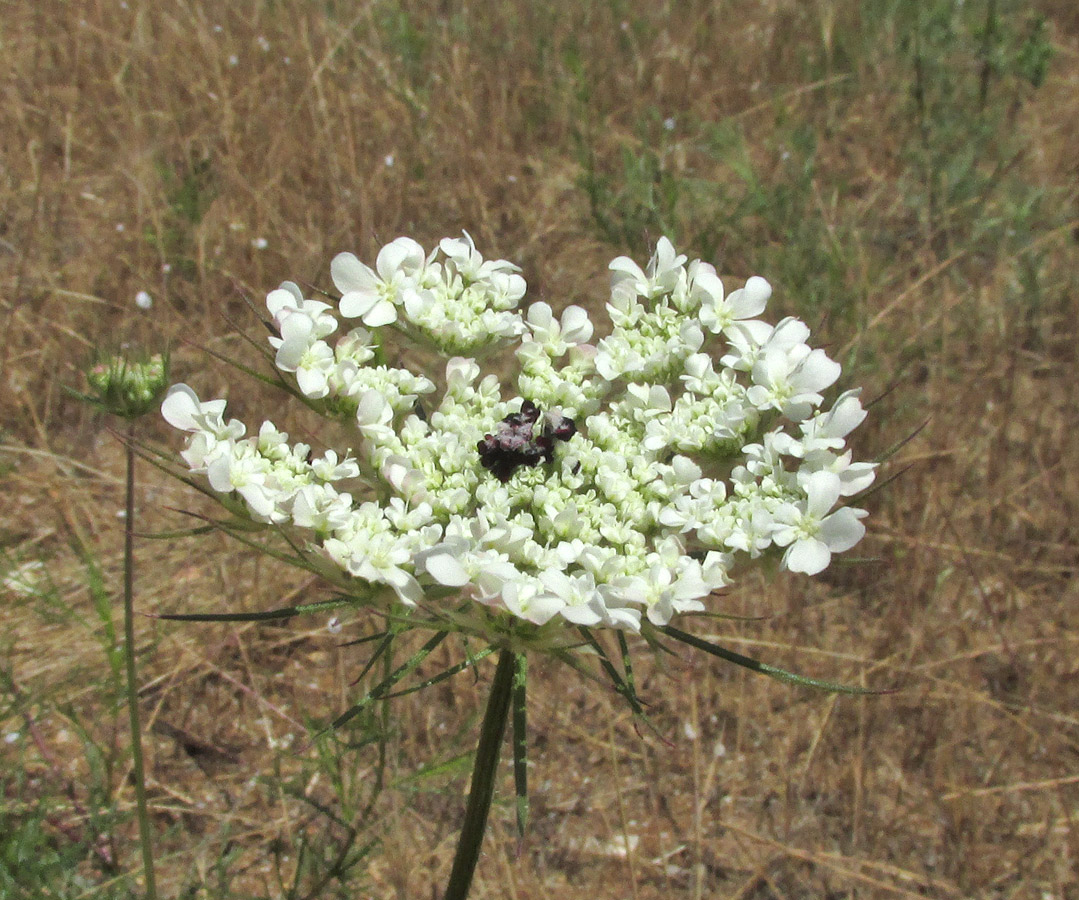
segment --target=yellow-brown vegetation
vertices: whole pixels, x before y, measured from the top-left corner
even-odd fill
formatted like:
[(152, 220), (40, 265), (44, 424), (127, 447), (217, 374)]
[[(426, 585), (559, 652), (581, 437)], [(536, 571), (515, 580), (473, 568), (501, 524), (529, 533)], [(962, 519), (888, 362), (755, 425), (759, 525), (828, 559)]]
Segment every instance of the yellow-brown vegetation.
[[(38, 817), (48, 853), (78, 852), (55, 895), (29, 884), (31, 866), (0, 858), (10, 896), (122, 897), (124, 880), (140, 877), (123, 716), (109, 664), (107, 624), (94, 607), (94, 570), (116, 610), (121, 574), (122, 447), (104, 420), (63, 392), (94, 347), (173, 345), (173, 372), (251, 423), (274, 402), (266, 390), (210, 359), (203, 348), (244, 356), (236, 326), (263, 340), (250, 306), (285, 278), (329, 289), (328, 260), (344, 249), (370, 260), (384, 242), (405, 233), (425, 244), (467, 228), (485, 254), (519, 262), (535, 299), (603, 305), (608, 260), (627, 251), (643, 262), (661, 233), (734, 275), (765, 274), (777, 287), (772, 314), (800, 314), (874, 406), (855, 443), (859, 459), (879, 454), (927, 424), (885, 464), (858, 561), (832, 567), (824, 578), (742, 583), (716, 609), (762, 620), (693, 624), (734, 649), (819, 676), (897, 690), (881, 697), (832, 697), (789, 687), (687, 652), (638, 670), (639, 689), (668, 744), (637, 732), (621, 699), (550, 661), (534, 665), (530, 701), (533, 827), (518, 851), (507, 771), (472, 894), (477, 898), (1079, 898), (1079, 213), (1079, 16), (1070, 2), (1036, 2), (1053, 55), (1043, 84), (1024, 78), (1023, 43), (1035, 30), (1030, 11), (1012, 3), (756, 2), (256, 0), (225, 4), (177, 0), (9, 0), (0, 6), (0, 540), (5, 571), (41, 559), (37, 589), (6, 583), (0, 608), (1, 833)], [(355, 701), (368, 646), (338, 647), (365, 632), (362, 619), (331, 636), (324, 618), (232, 627), (139, 619), (141, 694), (162, 897), (436, 897), (449, 868), (485, 686), (468, 675), (394, 702), (384, 789), (362, 818), (378, 751), (337, 747), (346, 786), (332, 785), (333, 762), (317, 763), (309, 735)], [(143, 612), (255, 610), (322, 596), (318, 584), (216, 535), (139, 542), (136, 604)], [(176, 510), (205, 509), (185, 486), (142, 466), (138, 529), (150, 532), (191, 526)], [(370, 850), (342, 887), (329, 868), (345, 814)], [(953, 41), (929, 20), (904, 23), (904, 5), (963, 24)], [(175, 450), (178, 436), (155, 419), (142, 434)], [(274, 408), (275, 421), (302, 434), (304, 420)]]

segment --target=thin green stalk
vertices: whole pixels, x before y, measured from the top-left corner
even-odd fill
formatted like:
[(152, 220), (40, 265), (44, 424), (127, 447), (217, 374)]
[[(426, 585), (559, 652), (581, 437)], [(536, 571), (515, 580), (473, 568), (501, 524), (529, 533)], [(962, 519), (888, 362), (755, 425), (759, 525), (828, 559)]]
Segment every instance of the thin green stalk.
[(443, 900), (466, 900), (478, 860), (493, 796), (501, 747), (508, 719), (516, 666), (515, 653), (510, 650), (501, 650), (481, 728), (465, 815), (455, 855), (454, 863)]
[(126, 505), (124, 559), (124, 608), (126, 684), (137, 808), (147, 900), (157, 900), (150, 827), (147, 806), (136, 676), (133, 598), (134, 559), (133, 548), (135, 524), (135, 482), (134, 421), (129, 421), (126, 445), (127, 470), (126, 477)]

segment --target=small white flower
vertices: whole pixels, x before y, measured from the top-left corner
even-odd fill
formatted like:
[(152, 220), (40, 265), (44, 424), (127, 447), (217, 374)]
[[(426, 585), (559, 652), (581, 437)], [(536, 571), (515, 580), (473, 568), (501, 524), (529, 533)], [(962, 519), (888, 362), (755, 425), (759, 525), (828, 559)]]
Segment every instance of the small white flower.
[(401, 237), (387, 245), (381, 250), (376, 261), (376, 271), (361, 263), (352, 253), (339, 253), (331, 263), (331, 276), (336, 287), (343, 294), (339, 307), (341, 314), (349, 318), (361, 318), (368, 327), (378, 327), (394, 322), (397, 317), (396, 305), (401, 301), (401, 293), (405, 288), (413, 286), (413, 279), (425, 265), (426, 257), (422, 247), (411, 238)]
[(748, 280), (744, 288), (733, 291), (729, 296), (723, 297), (722, 283), (713, 274), (699, 273), (695, 282), (697, 289), (704, 295), (700, 316), (702, 324), (713, 333), (718, 333), (731, 327), (735, 322), (753, 319), (764, 311), (767, 301), (771, 294), (771, 287), (765, 279), (755, 276)]
[(150, 294), (146, 290), (141, 290), (136, 293), (135, 300), (135, 304), (139, 309), (148, 310), (153, 306), (153, 300)]
[(312, 460), (310, 464), (312, 474), (317, 478), (326, 482), (355, 478), (360, 475), (360, 469), (356, 460), (350, 457), (339, 460), (338, 455), (334, 450), (330, 449), (320, 458)]
[(681, 268), (687, 258), (683, 255), (678, 255), (669, 240), (663, 236), (658, 241), (656, 251), (645, 272), (635, 262), (627, 257), (619, 257), (610, 263), (612, 296), (628, 294), (650, 298), (662, 292), (671, 290), (678, 282)]
[(545, 594), (563, 605), (560, 610), (561, 616), (573, 624), (590, 626), (602, 623), (607, 617), (607, 606), (603, 595), (595, 583), (594, 576), (588, 572), (567, 576), (564, 572), (551, 570), (540, 573), (539, 579)]
[(836, 381), (841, 371), (839, 364), (829, 359), (823, 350), (810, 350), (804, 344), (792, 350), (776, 346), (767, 347), (752, 369), (753, 386), (747, 390), (747, 399), (760, 410), (775, 409), (794, 421), (800, 421), (808, 416), (814, 407), (824, 401), (820, 391), (828, 387)]
[[(292, 282), (286, 281), (267, 295), (266, 302), (267, 307), (279, 328), (292, 315), (299, 314), (310, 319), (314, 325), (311, 334), (313, 340), (324, 338), (337, 329), (337, 322), (330, 311), (330, 305), (320, 301), (305, 299), (298, 286)], [(271, 338), (271, 344), (277, 346)]]
[(226, 405), (226, 400), (216, 400), (201, 402), (195, 392), (185, 384), (176, 384), (170, 388), (162, 405), (162, 413), (167, 422), (178, 429), (193, 432), (209, 432), (215, 439), (222, 440), (237, 439), (243, 436), (246, 428), (236, 420), (231, 420), (226, 425), (222, 418)]
[(293, 523), (300, 527), (311, 529), (317, 533), (325, 535), (346, 527), (352, 515), (352, 498), (348, 493), (340, 494), (330, 485), (307, 485), (298, 491), (293, 502), (291, 516)]
[(783, 560), (784, 566), (792, 571), (812, 575), (818, 573), (829, 565), (832, 553), (842, 552), (854, 546), (864, 536), (865, 527), (859, 520), (867, 514), (863, 511), (844, 507), (832, 514), (828, 514), (840, 497), (842, 485), (838, 476), (830, 472), (823, 471), (810, 474), (804, 480), (805, 500), (797, 503), (787, 503), (776, 512), (776, 519), (779, 524), (773, 539), (777, 546), (787, 547)]

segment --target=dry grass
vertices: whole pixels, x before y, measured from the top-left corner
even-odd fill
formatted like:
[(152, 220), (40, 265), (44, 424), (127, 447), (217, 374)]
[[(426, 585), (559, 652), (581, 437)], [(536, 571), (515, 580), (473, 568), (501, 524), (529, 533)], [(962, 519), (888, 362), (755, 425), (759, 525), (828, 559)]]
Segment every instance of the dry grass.
[[(1005, 101), (979, 171), (992, 175), (1005, 136), (1023, 150), (973, 201), (921, 201), (926, 151), (910, 98), (914, 74), (886, 28), (865, 48), (856, 39), (881, 3), (817, 2), (389, 2), (10, 1), (3, 4), (0, 124), (0, 285), (3, 482), (0, 535), (8, 562), (44, 559), (54, 590), (28, 598), (8, 590), (1, 613), (2, 730), (21, 736), (0, 747), (8, 825), (43, 808), (49, 847), (86, 846), (70, 896), (111, 896), (137, 859), (122, 723), (86, 581), (88, 554), (114, 594), (120, 571), (121, 452), (104, 424), (62, 391), (91, 347), (174, 340), (174, 372), (215, 397), (237, 380), (185, 341), (237, 348), (222, 316), (252, 322), (243, 302), (290, 278), (328, 287), (328, 259), (345, 248), (367, 258), (398, 233), (427, 242), (466, 227), (483, 250), (521, 263), (534, 295), (559, 304), (604, 296), (606, 261), (627, 249), (642, 260), (663, 225), (677, 241), (744, 276), (780, 259), (805, 266), (798, 288), (818, 289), (825, 276), (804, 260), (831, 239), (840, 247), (823, 299), (808, 311), (778, 275), (777, 313), (800, 312), (877, 403), (856, 449), (870, 457), (930, 421), (887, 467), (903, 475), (873, 497), (863, 564), (834, 567), (825, 578), (744, 585), (727, 599), (732, 611), (767, 619), (718, 631), (728, 646), (813, 673), (900, 690), (862, 700), (804, 693), (692, 655), (637, 674), (668, 745), (636, 734), (621, 701), (549, 662), (535, 665), (531, 701), (534, 825), (516, 860), (510, 804), (496, 808), (473, 895), (477, 898), (1078, 898), (1079, 822), (1079, 381), (1079, 265), (1075, 136), (1079, 131), (1079, 17), (1067, 2), (1041, 2), (1056, 55), (1041, 89), (993, 83)], [(150, 778), (163, 896), (284, 896), (303, 836), (321, 848), (341, 830), (302, 796), (338, 811), (342, 791), (360, 807), (378, 762), (373, 748), (343, 752), (340, 792), (306, 745), (306, 725), (348, 707), (365, 647), (339, 649), (320, 620), (228, 628), (140, 622)], [(355, 873), (355, 896), (434, 897), (447, 872), (467, 780), (463, 769), (416, 781), (409, 774), (470, 749), (484, 692), (469, 677), (396, 703), (386, 789), (359, 828), (380, 843)], [(139, 602), (144, 610), (258, 609), (320, 594), (318, 586), (215, 537), (140, 545)], [(782, 155), (800, 126), (815, 136), (805, 207), (781, 223), (772, 203), (717, 213), (697, 191), (717, 184), (738, 200), (750, 190), (705, 136), (716, 122), (745, 132), (746, 157), (770, 191), (799, 176)], [(646, 160), (650, 140), (680, 199), (646, 215), (597, 184), (627, 181), (622, 151)], [(145, 530), (180, 526), (170, 508), (198, 506), (182, 486), (143, 469), (140, 502)], [(264, 397), (245, 387), (235, 413), (251, 421)], [(622, 239), (596, 225), (594, 201), (625, 226)], [(1044, 194), (1038, 215), (1023, 216), (1017, 190)], [(91, 808), (120, 813), (95, 839)], [(154, 295), (152, 314), (134, 308), (138, 289)], [(176, 443), (161, 423), (148, 423), (148, 437)], [(1004, 238), (983, 238), (997, 220)]]

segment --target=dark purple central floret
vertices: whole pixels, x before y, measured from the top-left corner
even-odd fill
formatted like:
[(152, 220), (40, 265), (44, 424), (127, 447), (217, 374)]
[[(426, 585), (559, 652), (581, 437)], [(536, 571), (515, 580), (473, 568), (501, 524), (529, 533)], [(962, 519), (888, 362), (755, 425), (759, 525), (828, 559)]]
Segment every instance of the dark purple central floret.
[(542, 416), (538, 407), (531, 400), (525, 400), (519, 413), (511, 414), (497, 424), (493, 432), (487, 434), (477, 445), (482, 464), (503, 482), (507, 481), (519, 466), (536, 466), (541, 461), (549, 463), (553, 461), (555, 440), (568, 441), (576, 432), (576, 426), (573, 420), (554, 411)]

